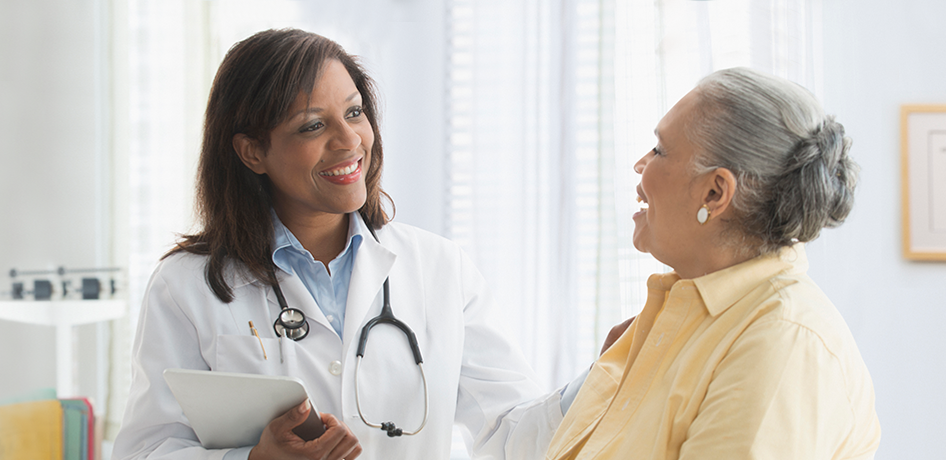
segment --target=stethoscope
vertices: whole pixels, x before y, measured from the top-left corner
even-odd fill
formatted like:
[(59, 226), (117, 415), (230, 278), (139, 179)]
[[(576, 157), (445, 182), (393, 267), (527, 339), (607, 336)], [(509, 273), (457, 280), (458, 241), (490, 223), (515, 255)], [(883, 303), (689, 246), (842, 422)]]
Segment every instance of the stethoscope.
[[(395, 437), (403, 435), (416, 435), (423, 429), (427, 422), (429, 409), (428, 385), (423, 367), (423, 359), (414, 333), (408, 325), (395, 317), (390, 304), (389, 293), (389, 278), (386, 278), (383, 285), (383, 306), (380, 314), (367, 322), (361, 331), (356, 354), (355, 381), (354, 380), (356, 407), (361, 420), (367, 425), (373, 428), (379, 428), (387, 433), (388, 437)], [(413, 354), (414, 359), (420, 371), (424, 388), (425, 407), (423, 420), (418, 428), (413, 431), (404, 431), (392, 422), (385, 422), (378, 424), (368, 421), (362, 411), (360, 404), (358, 378), (360, 365), (364, 356), (369, 334), (372, 328), (379, 324), (389, 324), (398, 328), (404, 333), (407, 338)], [(284, 297), (278, 282), (274, 276), (273, 288), (281, 310), (273, 326), (277, 337), (286, 337), (292, 340), (297, 341), (306, 337), (309, 331), (309, 325), (304, 313), (298, 309), (289, 307)], [(374, 230), (365, 218), (364, 220), (369, 231), (376, 241), (381, 243)]]

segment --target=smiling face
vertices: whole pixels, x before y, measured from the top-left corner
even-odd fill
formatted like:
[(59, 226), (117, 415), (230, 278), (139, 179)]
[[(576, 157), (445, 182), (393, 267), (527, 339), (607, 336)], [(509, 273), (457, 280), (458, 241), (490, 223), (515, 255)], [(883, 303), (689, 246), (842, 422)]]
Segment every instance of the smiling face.
[(635, 171), (642, 175), (637, 191), (643, 208), (633, 216), (635, 224), (633, 243), (638, 250), (652, 254), (656, 259), (680, 272), (697, 251), (697, 247), (703, 243), (699, 235), (700, 225), (696, 218), (697, 213), (703, 204), (701, 198), (702, 194), (691, 167), (697, 147), (689, 140), (685, 133), (686, 123), (695, 110), (698, 97), (697, 92), (689, 92), (665, 115), (656, 128), (657, 146), (635, 164)]
[(325, 215), (337, 216), (356, 211), (366, 202), (365, 175), (369, 168), (374, 137), (371, 125), (362, 110), (362, 97), (344, 66), (336, 60), (325, 62), (325, 67), (310, 96), (301, 92), (289, 110), (287, 118), (271, 131), (268, 150), (262, 151), (257, 143), (240, 134), (234, 137), (234, 146), (244, 163), (257, 174), (266, 174), (272, 184), (274, 208), (282, 220)]

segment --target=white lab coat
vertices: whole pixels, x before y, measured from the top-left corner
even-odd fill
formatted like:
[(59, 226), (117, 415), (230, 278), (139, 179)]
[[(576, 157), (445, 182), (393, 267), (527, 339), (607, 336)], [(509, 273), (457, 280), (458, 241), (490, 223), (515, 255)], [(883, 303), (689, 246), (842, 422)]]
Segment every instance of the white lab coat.
[[(381, 244), (368, 236), (363, 240), (353, 265), (342, 339), (338, 337), (298, 276), (277, 272), (288, 305), (304, 311), (310, 324), (310, 335), (298, 342), (277, 338), (271, 327), (280, 309), (272, 289), (233, 266), (225, 272), (236, 299), (228, 305), (218, 300), (204, 281), (205, 257), (181, 253), (163, 260), (154, 272), (144, 300), (133, 350), (132, 384), (122, 426), (114, 445), (113, 458), (220, 459), (228, 450), (203, 450), (161, 374), (168, 367), (293, 376), (302, 379), (317, 410), (335, 415), (349, 426), (363, 446), (362, 459), (449, 459), (454, 422), (470, 430), (474, 458), (517, 459), (543, 458), (550, 439), (562, 419), (559, 390), (543, 396), (524, 357), (497, 325), (502, 323), (482, 276), (458, 246), (438, 236), (404, 224), (390, 223), (377, 231)], [(366, 426), (357, 415), (354, 388), (354, 365), (358, 338), (363, 324), (380, 313), (384, 278), (390, 276), (390, 297), (394, 314), (414, 330), (423, 355), (430, 396), (429, 420), (420, 435), (389, 438), (383, 431)], [(413, 431), (423, 418), (423, 389), (420, 376), (403, 333), (388, 325), (373, 328), (359, 374), (362, 409), (370, 422), (393, 421), (402, 429)], [(247, 321), (255, 322), (269, 359), (264, 361), (259, 341), (251, 333)]]

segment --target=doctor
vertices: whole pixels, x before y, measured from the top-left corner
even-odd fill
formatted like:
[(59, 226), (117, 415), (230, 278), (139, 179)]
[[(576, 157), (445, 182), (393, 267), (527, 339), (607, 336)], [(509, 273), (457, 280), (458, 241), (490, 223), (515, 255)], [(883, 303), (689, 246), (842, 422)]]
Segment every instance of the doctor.
[[(565, 411), (560, 390), (543, 396), (522, 355), (496, 327), (503, 322), (479, 272), (457, 246), (440, 237), (406, 225), (390, 222), (383, 208), (380, 184), (383, 156), (373, 84), (353, 58), (327, 38), (297, 30), (269, 30), (237, 43), (223, 60), (213, 84), (207, 108), (197, 187), (200, 232), (186, 236), (158, 265), (147, 288), (134, 345), (132, 385), (122, 428), (115, 442), (113, 458), (236, 459), (298, 458), (303, 459), (449, 459), (454, 422), (465, 428), (473, 457), (522, 459), (542, 457)], [(256, 446), (219, 450), (203, 449), (161, 375), (167, 367), (292, 376), (302, 379), (328, 430), (321, 438), (305, 443), (290, 431), (309, 413), (306, 403), (270, 423)], [(387, 279), (392, 314), (414, 331), (427, 377), (423, 377), (403, 331), (385, 323), (372, 329), (355, 379), (359, 335), (367, 322), (381, 313)], [(367, 424), (392, 420), (405, 434), (397, 437)], [(425, 383), (429, 393), (429, 413), (425, 418)], [(581, 379), (564, 390), (576, 392)], [(279, 314), (293, 308), (296, 316)]]

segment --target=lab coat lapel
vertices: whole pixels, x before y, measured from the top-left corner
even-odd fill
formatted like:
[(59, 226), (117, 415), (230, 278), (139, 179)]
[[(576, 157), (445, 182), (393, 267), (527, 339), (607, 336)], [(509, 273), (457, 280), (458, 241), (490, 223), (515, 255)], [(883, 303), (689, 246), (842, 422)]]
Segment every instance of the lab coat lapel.
[[(369, 235), (365, 235), (354, 262), (350, 281), (343, 334), (344, 342), (344, 349), (347, 351), (350, 344), (357, 341), (362, 327), (367, 320), (366, 316), (372, 311), (372, 317), (380, 312), (380, 302), (383, 283), (389, 274), (397, 256), (392, 252), (377, 242)], [(375, 299), (380, 299), (377, 303), (377, 308), (373, 308)]]

